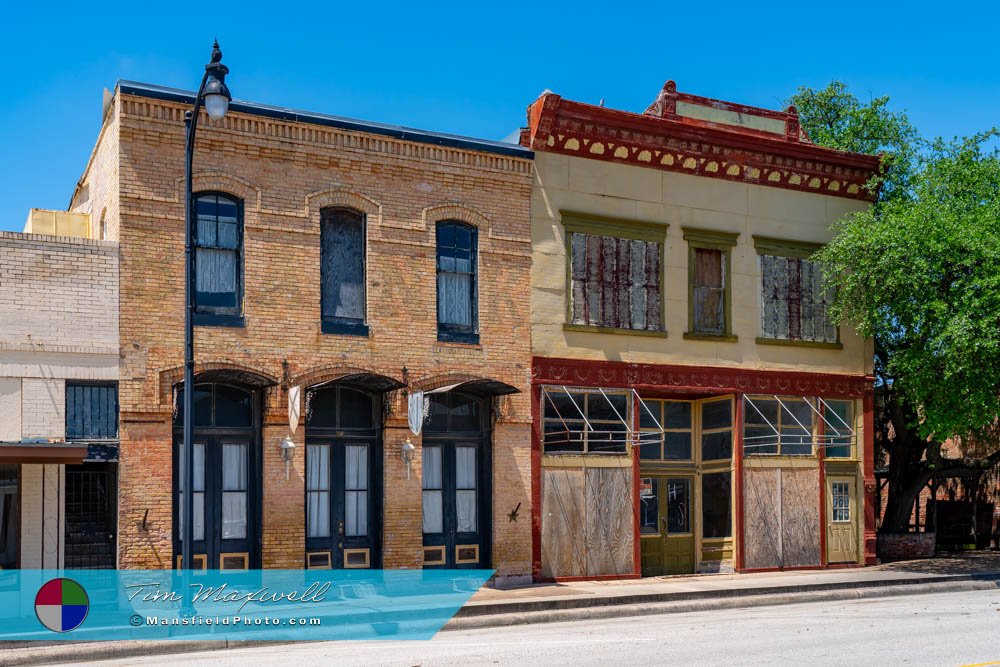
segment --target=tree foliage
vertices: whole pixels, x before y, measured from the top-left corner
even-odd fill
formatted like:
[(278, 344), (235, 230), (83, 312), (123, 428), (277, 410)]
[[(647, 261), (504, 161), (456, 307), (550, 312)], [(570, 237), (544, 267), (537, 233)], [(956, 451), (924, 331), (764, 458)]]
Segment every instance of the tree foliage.
[[(906, 531), (915, 497), (931, 477), (958, 476), (975, 480), (1000, 461), (997, 418), (1000, 413), (1000, 154), (988, 147), (998, 136), (996, 129), (967, 139), (922, 141), (903, 113), (890, 111), (888, 97), (862, 103), (838, 81), (821, 90), (801, 89), (790, 101), (798, 108), (802, 124), (813, 142), (837, 149), (884, 154), (878, 201), (871, 210), (853, 214), (836, 223), (834, 240), (816, 255), (824, 264), (826, 276), (838, 289), (832, 315), (874, 339), (883, 419), (893, 436), (881, 444), (888, 455), (889, 500), (882, 530)], [(961, 458), (942, 458), (940, 444), (949, 438), (962, 443)]]

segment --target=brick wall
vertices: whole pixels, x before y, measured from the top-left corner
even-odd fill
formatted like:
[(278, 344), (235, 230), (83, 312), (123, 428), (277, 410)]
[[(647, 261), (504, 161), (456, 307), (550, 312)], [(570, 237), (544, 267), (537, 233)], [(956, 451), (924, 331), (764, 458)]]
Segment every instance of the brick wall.
[(933, 557), (935, 553), (936, 541), (934, 533), (880, 533), (877, 538), (877, 544), (876, 548), (878, 557), (883, 561)]
[[(493, 563), (512, 575), (530, 573), (529, 494), (529, 297), (530, 237), (528, 211), (532, 174), (529, 160), (231, 112), (222, 122), (201, 121), (195, 165), (194, 190), (221, 190), (244, 201), (245, 327), (197, 327), (195, 356), (202, 367), (242, 368), (279, 383), (267, 392), (263, 452), (264, 475), (263, 560), (266, 567), (300, 567), (304, 559), (303, 431), (295, 434), (299, 447), (287, 481), (279, 449), (287, 403), (286, 385), (324, 381), (346, 367), (393, 377), (419, 383), (450, 374), (492, 378), (512, 385), (522, 392), (504, 401), (505, 413), (494, 447), (495, 513), (505, 514), (521, 501), (521, 523), (509, 527), (495, 518)], [(121, 403), (122, 419), (120, 564), (124, 567), (156, 567), (170, 557), (171, 384), (179, 379), (183, 353), (183, 105), (132, 95), (119, 95), (109, 122), (116, 124), (117, 134), (106, 129), (89, 170), (90, 193), (98, 192), (100, 178), (118, 178), (121, 257)], [(319, 244), (320, 208), (332, 205), (351, 206), (367, 214), (367, 338), (329, 335), (320, 331)], [(457, 218), (479, 228), (479, 346), (442, 343), (436, 339), (435, 222)], [(419, 454), (407, 482), (398, 449), (406, 435), (404, 406), (390, 412), (384, 436), (385, 485), (383, 550), (385, 567), (417, 566), (421, 559)], [(119, 169), (94, 167), (113, 141), (120, 157)], [(147, 531), (135, 529), (148, 508)]]

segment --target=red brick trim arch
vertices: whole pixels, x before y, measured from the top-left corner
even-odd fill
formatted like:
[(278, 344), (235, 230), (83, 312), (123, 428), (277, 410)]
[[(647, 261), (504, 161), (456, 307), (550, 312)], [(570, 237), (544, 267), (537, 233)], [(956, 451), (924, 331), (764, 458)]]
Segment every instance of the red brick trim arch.
[[(206, 373), (217, 372), (220, 377), (227, 377), (233, 380), (249, 385), (263, 388), (278, 385), (279, 378), (254, 368), (223, 360), (210, 360), (195, 363), (195, 381), (201, 380)], [(161, 407), (171, 408), (172, 404), (172, 393), (174, 386), (182, 382), (184, 377), (184, 366), (181, 365), (159, 371), (159, 394)]]

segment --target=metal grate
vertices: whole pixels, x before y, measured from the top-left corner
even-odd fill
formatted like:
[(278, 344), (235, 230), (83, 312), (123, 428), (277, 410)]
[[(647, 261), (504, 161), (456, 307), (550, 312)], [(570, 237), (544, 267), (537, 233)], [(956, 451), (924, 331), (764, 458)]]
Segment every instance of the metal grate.
[(116, 495), (116, 468), (114, 464), (92, 465), (85, 464), (80, 466), (66, 466), (65, 525), (66, 536), (65, 551), (65, 568), (70, 569), (113, 569), (115, 565)]

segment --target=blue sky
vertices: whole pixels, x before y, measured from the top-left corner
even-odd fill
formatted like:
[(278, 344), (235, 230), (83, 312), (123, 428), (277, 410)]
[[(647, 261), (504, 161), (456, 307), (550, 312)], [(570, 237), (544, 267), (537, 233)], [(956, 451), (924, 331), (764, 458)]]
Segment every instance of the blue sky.
[[(852, 3), (674, 2), (478, 3), (308, 2), (174, 3), (174, 12), (144, 10), (137, 4), (61, 3), (57, 0), (38, 10), (8, 7), (0, 24), (0, 55), (5, 77), (0, 116), (2, 137), (0, 230), (21, 230), (29, 207), (65, 208), (98, 134), (103, 87), (111, 88), (121, 78), (191, 89), (198, 83), (214, 37), (218, 37), (231, 71), (228, 81), (235, 98), (499, 140), (524, 123), (526, 106), (546, 87), (568, 98), (636, 111), (644, 109), (666, 79), (674, 79), (682, 91), (776, 109), (800, 85), (819, 87), (836, 78), (845, 81), (858, 96), (891, 95), (894, 108), (905, 110), (924, 136), (966, 135), (1000, 124), (1000, 79), (995, 51), (998, 9), (995, 5), (864, 2)], [(177, 13), (190, 7), (199, 10), (193, 18)]]

